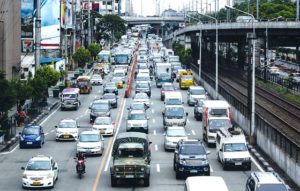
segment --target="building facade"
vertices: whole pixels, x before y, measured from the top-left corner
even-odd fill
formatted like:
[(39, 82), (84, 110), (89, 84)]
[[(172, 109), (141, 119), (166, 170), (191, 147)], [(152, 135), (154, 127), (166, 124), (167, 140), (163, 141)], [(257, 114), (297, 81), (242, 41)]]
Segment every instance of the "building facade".
[(0, 70), (4, 71), (7, 79), (10, 79), (18, 77), (20, 72), (21, 44), (21, 25), (20, 12), (21, 4), (20, 0), (0, 0)]

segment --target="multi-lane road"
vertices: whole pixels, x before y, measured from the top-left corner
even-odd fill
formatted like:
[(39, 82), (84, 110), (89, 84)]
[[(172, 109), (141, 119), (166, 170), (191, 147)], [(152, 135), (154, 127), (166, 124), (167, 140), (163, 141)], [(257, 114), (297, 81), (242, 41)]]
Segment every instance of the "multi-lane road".
[[(165, 152), (163, 146), (164, 134), (162, 119), (163, 102), (160, 99), (160, 89), (156, 88), (154, 82), (152, 82), (152, 96), (150, 102), (151, 106), (148, 110), (149, 122), (149, 137), (152, 142), (152, 154), (150, 184), (148, 188), (133, 182), (128, 183), (115, 188), (111, 188), (109, 168), (111, 164), (110, 150), (115, 137), (105, 137), (105, 151), (102, 156), (88, 157), (86, 164), (86, 173), (82, 179), (78, 179), (75, 169), (74, 157), (76, 152), (76, 142), (55, 142), (55, 130), (54, 126), (58, 124), (60, 120), (67, 118), (76, 119), (81, 127), (80, 131), (86, 130), (91, 126), (89, 123), (89, 106), (92, 100), (102, 95), (102, 86), (94, 86), (91, 94), (81, 96), (81, 106), (78, 111), (61, 111), (57, 109), (41, 122), (45, 132), (46, 138), (45, 145), (40, 149), (19, 149), (17, 145), (11, 152), (0, 154), (0, 190), (11, 191), (22, 190), (22, 182), (21, 184), (22, 172), (21, 167), (25, 165), (31, 157), (40, 154), (49, 155), (53, 156), (58, 163), (59, 167), (59, 177), (53, 190), (61, 190), (59, 191), (72, 190), (88, 191), (95, 190), (107, 191), (114, 190), (126, 190), (130, 191), (147, 190), (156, 191), (160, 190), (167, 191), (183, 191), (184, 180), (176, 180), (173, 168), (173, 152)], [(218, 162), (215, 148), (207, 148), (212, 153), (208, 156), (211, 167), (211, 175), (222, 176), (226, 182), (230, 191), (241, 191), (245, 189), (246, 180), (251, 171), (234, 170), (232, 171), (223, 171), (222, 167)], [(112, 117), (115, 122), (115, 128), (117, 128), (117, 132), (126, 132), (126, 125), (127, 107), (131, 104), (134, 93), (134, 88), (130, 98), (124, 98), (124, 89), (119, 90), (118, 108), (112, 110)], [(193, 116), (193, 107), (188, 106), (186, 100), (186, 91), (179, 90), (178, 83), (174, 83), (178, 90), (181, 91), (185, 100), (185, 106), (189, 114), (186, 128), (190, 138), (202, 140), (201, 122), (195, 120)], [(261, 169), (254, 160), (252, 167), (252, 171), (258, 171)]]

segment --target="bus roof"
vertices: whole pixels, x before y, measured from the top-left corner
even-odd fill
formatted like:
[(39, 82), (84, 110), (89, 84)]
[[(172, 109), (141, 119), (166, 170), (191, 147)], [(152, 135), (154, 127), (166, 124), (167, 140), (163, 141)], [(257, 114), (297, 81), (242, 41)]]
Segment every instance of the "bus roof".
[(79, 88), (65, 88), (62, 92), (62, 94), (78, 94), (79, 92)]

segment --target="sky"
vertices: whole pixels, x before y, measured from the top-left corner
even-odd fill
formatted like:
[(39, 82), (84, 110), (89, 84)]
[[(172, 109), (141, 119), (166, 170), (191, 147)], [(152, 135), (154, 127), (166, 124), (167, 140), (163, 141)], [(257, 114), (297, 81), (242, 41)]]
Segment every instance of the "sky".
[[(183, 9), (184, 5), (188, 7), (190, 2), (190, 4), (191, 8), (194, 1), (194, 10), (196, 7), (196, 2), (198, 2), (198, 8), (200, 12), (200, 2), (202, 1), (202, 7), (204, 12), (206, 9), (206, 2), (208, 5), (207, 7), (208, 11), (214, 11), (215, 9), (215, 1), (219, 2), (219, 8), (224, 8), (225, 5), (227, 1), (228, 0), (132, 0), (133, 4), (133, 9), (136, 14), (146, 16), (150, 16), (155, 14), (156, 10), (156, 1), (161, 3), (160, 4), (161, 6), (160, 10), (161, 12), (164, 10), (169, 8), (174, 9), (178, 11)], [(123, 0), (122, 9), (123, 13), (125, 10), (125, 0)], [(142, 5), (141, 7), (141, 3), (142, 1)]]

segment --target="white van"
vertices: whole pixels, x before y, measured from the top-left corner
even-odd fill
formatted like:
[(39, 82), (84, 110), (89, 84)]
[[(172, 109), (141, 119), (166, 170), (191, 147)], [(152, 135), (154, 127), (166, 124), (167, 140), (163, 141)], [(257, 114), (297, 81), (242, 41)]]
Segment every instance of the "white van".
[(115, 69), (113, 75), (114, 77), (118, 77), (122, 78), (123, 83), (125, 83), (125, 78), (126, 74), (124, 70), (120, 69)]
[(184, 189), (184, 191), (200, 191), (198, 190), (205, 191), (229, 191), (225, 182), (223, 178), (218, 176), (195, 176), (191, 177), (188, 177), (185, 182)]
[(181, 92), (175, 91), (171, 91), (173, 92), (165, 92), (165, 100), (164, 102), (165, 106), (170, 105), (182, 105), (184, 103), (183, 100)]

